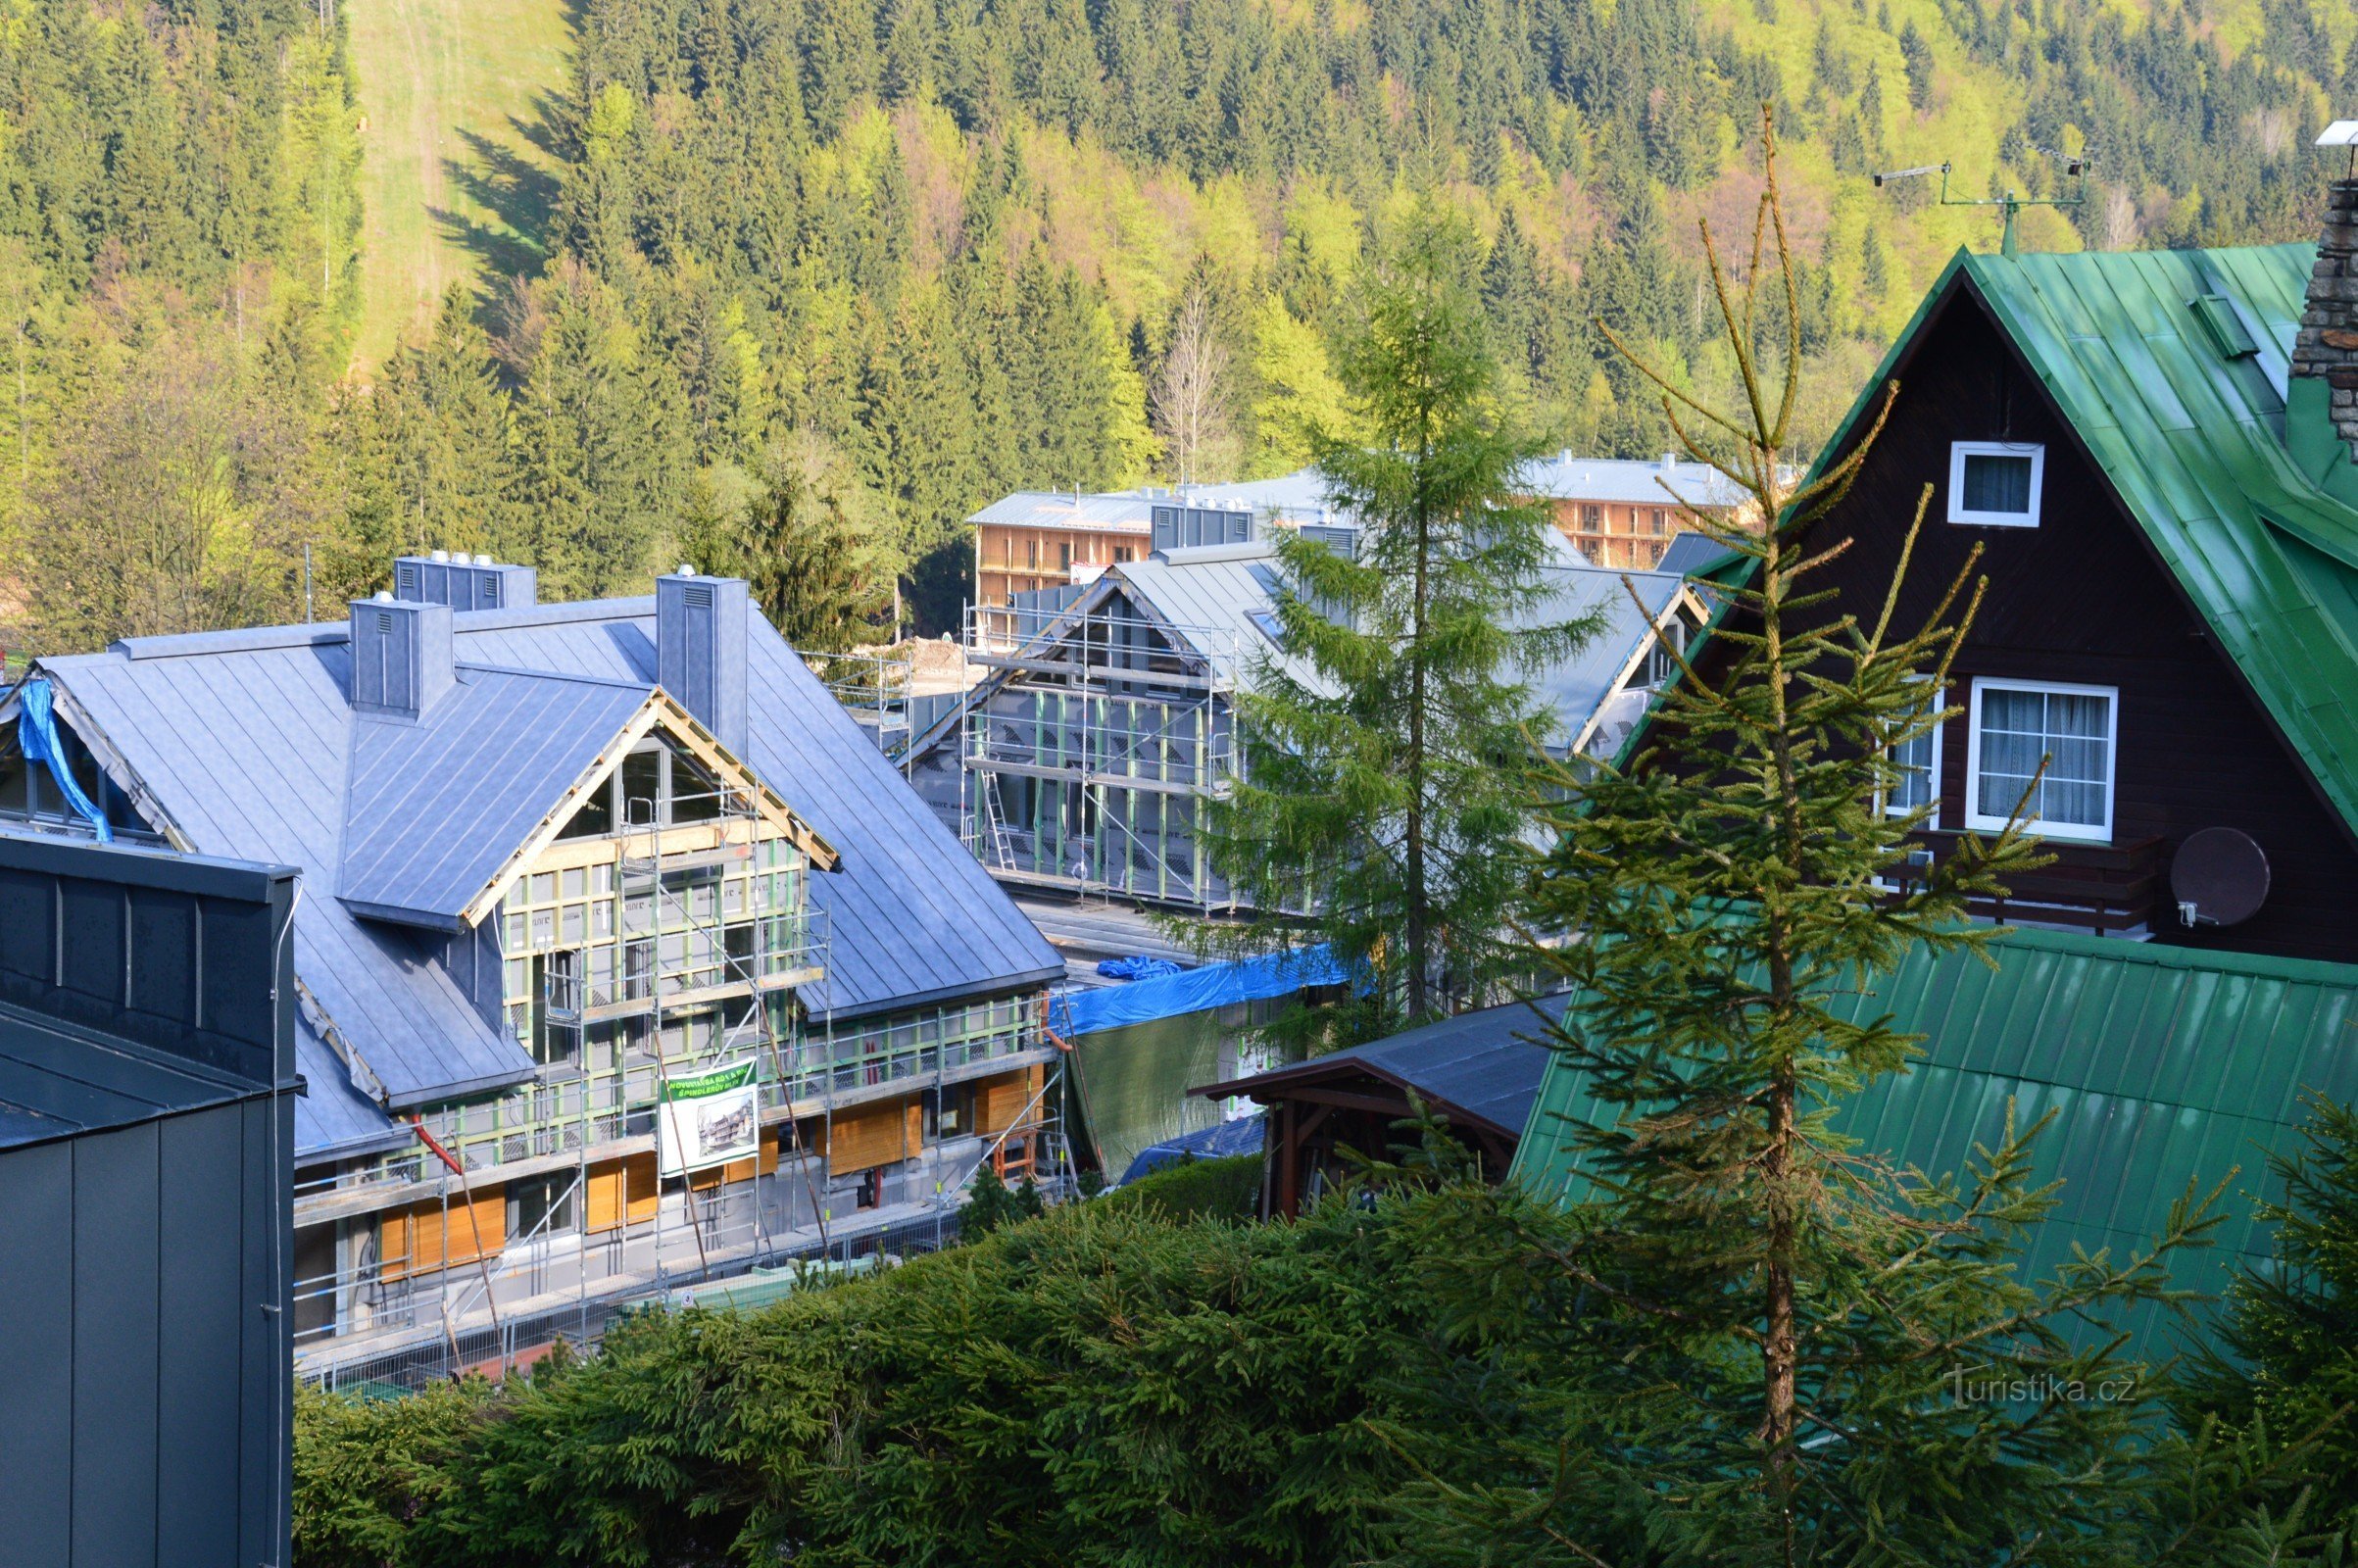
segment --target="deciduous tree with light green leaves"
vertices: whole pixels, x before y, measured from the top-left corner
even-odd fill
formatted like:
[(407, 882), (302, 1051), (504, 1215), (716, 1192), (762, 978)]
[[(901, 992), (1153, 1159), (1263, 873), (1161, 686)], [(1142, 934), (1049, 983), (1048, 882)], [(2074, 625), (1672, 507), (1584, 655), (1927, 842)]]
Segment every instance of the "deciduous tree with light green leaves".
[(1254, 659), (1236, 704), (1245, 775), (1232, 794), (1206, 803), (1206, 845), (1214, 864), (1257, 913), (1245, 926), (1213, 928), (1208, 940), (1253, 950), (1321, 941), (1366, 982), (1356, 1004), (1323, 1016), (1330, 1037), (1364, 1038), (1434, 1018), (1495, 992), (1514, 962), (1508, 920), (1520, 880), (1513, 850), (1534, 822), (1509, 760), (1558, 727), (1528, 676), (1570, 654), (1595, 627), (1589, 615), (1568, 613), (1546, 512), (1516, 497), (1515, 473), (1545, 448), (1508, 405), (1475, 286), (1480, 248), (1460, 218), (1430, 202), (1408, 217), (1367, 284), (1340, 365), (1355, 434), (1313, 430), (1310, 445), (1336, 512), (1361, 528), (1355, 558), (1295, 534), (1280, 535), (1276, 556), (1293, 591), (1279, 598), (1279, 646)]

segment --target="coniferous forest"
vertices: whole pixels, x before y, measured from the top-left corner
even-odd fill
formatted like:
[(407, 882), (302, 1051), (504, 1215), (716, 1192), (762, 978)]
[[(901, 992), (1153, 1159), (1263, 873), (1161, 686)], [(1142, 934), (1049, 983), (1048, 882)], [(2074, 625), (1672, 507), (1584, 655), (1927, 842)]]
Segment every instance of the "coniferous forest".
[(1353, 270), (1422, 195), (1437, 191), (1474, 222), (1487, 315), (1533, 419), (1560, 444), (1610, 456), (1661, 451), (1660, 415), (1590, 324), (1612, 319), (1698, 388), (1722, 387), (1694, 220), (1743, 210), (1759, 186), (1738, 131), (1769, 101), (1790, 136), (1805, 343), (1827, 397), (1797, 421), (1796, 457), (1826, 430), (1947, 253), (1995, 237), (1986, 213), (1934, 207), (1928, 180), (1872, 192), (1869, 171), (1955, 158), (1959, 189), (2064, 193), (2063, 158), (2093, 154), (2086, 203), (2026, 219), (2026, 243), (2115, 247), (2307, 238), (2314, 124), (2358, 99), (2358, 24), (2326, 0), (2124, 8), (2084, 0), (582, 0), (570, 81), (522, 112), (552, 164), (504, 170), (492, 188), (526, 242), (485, 244), (480, 269), (378, 364), (358, 361), (361, 162), (371, 155), (342, 9), (324, 0), (175, 0), (139, 9), (26, 0), (0, 34), (0, 292), (9, 307), (14, 460), (0, 465), (0, 624), (12, 649), (80, 649), (120, 635), (300, 616), (307, 579), (320, 614), (378, 583), (397, 550), (446, 546), (533, 562), (551, 597), (613, 590), (815, 484), (931, 628), (954, 616), (962, 587), (958, 520), (1006, 490), (1264, 475), (1301, 465), (1310, 424), (1344, 417), (1333, 341)]

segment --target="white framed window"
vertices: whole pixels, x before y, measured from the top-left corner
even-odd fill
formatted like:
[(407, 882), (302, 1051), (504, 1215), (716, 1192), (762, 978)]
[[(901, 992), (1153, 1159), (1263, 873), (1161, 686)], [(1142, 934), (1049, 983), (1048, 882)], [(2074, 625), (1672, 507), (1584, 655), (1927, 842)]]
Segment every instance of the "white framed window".
[(2003, 828), (2019, 800), (2036, 834), (2051, 839), (2104, 842), (2112, 838), (2118, 705), (2118, 688), (1979, 677), (1973, 682), (1965, 819), (1969, 828), (1993, 831)]
[[(1923, 825), (1928, 828), (1939, 827), (1942, 725), (1937, 723), (1930, 730), (1891, 747), (1891, 759), (1902, 771), (1902, 778), (1883, 800), (1886, 816), (1906, 816), (1929, 805), (1933, 809)], [(1944, 692), (1933, 693), (1929, 715), (1937, 719), (1944, 710)], [(1911, 679), (1929, 681), (1934, 677), (1918, 674)]]
[(2043, 445), (2035, 444), (1964, 441), (1952, 443), (1948, 490), (1948, 521), (1959, 524), (2033, 527), (2039, 526), (2043, 476)]

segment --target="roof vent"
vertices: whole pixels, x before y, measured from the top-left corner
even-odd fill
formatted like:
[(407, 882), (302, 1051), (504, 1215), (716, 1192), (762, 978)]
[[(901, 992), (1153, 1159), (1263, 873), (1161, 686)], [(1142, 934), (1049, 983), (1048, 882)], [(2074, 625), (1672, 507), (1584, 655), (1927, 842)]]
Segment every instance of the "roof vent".
[(453, 613), (449, 606), (397, 600), (382, 592), (373, 599), (353, 602), (351, 609), (352, 705), (356, 710), (418, 717), (454, 685)]
[(494, 564), (489, 556), (435, 550), (425, 557), (402, 557), (395, 562), (395, 596), (404, 601), (443, 605), (462, 612), (532, 607), (536, 600), (536, 571), (533, 567)]
[(749, 587), (742, 579), (699, 576), (685, 571), (657, 578), (657, 648), (659, 684), (735, 755), (744, 759), (748, 750), (749, 719), (747, 629), (750, 604)]
[(2232, 300), (2223, 294), (2209, 293), (2193, 297), (2189, 306), (2211, 347), (2222, 359), (2233, 360), (2258, 354), (2258, 345), (2237, 313)]

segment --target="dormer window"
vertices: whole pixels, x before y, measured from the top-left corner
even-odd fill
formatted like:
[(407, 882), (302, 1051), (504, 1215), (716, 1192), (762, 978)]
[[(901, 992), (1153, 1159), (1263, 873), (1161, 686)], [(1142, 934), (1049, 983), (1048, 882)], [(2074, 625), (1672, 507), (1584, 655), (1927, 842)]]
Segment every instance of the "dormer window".
[(1968, 525), (2033, 527), (2039, 526), (2043, 473), (2043, 445), (2001, 442), (1953, 442), (1948, 488), (1948, 521)]

